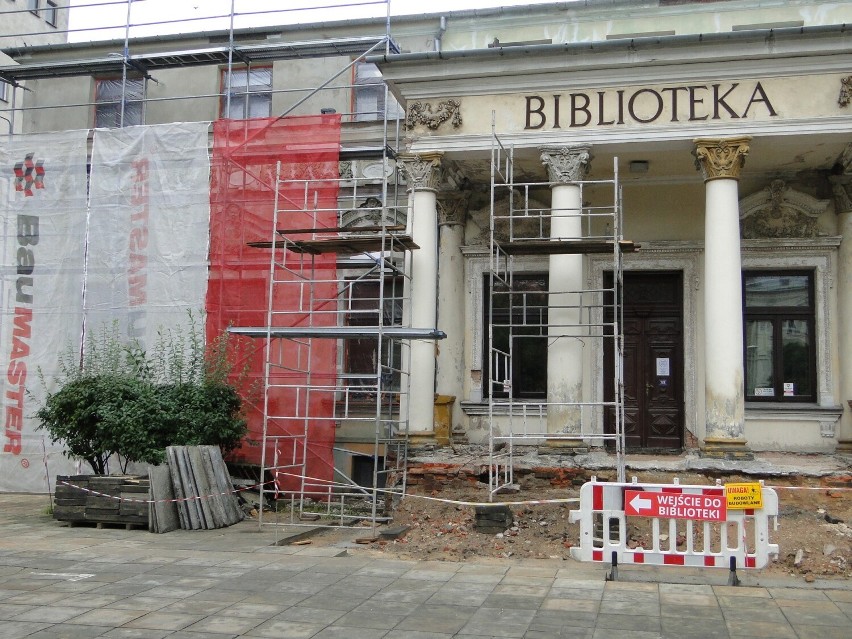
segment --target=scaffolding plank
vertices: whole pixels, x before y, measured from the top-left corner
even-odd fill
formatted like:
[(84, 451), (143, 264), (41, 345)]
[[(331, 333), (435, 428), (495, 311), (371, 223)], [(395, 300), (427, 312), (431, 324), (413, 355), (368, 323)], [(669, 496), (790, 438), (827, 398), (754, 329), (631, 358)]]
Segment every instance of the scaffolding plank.
[[(498, 242), (500, 248), (506, 253), (512, 255), (535, 255), (576, 254), (612, 253), (614, 249), (614, 240), (586, 240), (582, 239), (574, 240), (567, 239), (547, 240), (536, 240), (519, 240), (508, 242)], [(641, 246), (629, 240), (619, 240), (618, 243), (621, 253), (634, 252)]]
[[(277, 229), (276, 233), (283, 236), (294, 234), (326, 233), (337, 232), (354, 234), (368, 232), (378, 233), (384, 231), (391, 233), (405, 230), (405, 226), (401, 225), (383, 226), (378, 225), (376, 226), (346, 227), (340, 227), (318, 228), (319, 227), (307, 228)], [(361, 237), (356, 235), (353, 237)]]
[(269, 241), (249, 242), (248, 246), (256, 248), (285, 248), (295, 253), (319, 255), (331, 253), (351, 255), (384, 250), (412, 250), (420, 248), (413, 241), (411, 237), (406, 235), (390, 235), (382, 236), (359, 236), (324, 238), (310, 240), (284, 241)]
[(379, 337), (401, 339), (418, 339), (435, 340), (447, 338), (445, 332), (435, 329), (402, 327), (354, 326), (332, 327), (236, 327), (232, 326), (227, 329), (229, 333), (259, 338), (264, 338), (268, 336), (279, 338), (310, 337), (340, 339), (366, 339)]

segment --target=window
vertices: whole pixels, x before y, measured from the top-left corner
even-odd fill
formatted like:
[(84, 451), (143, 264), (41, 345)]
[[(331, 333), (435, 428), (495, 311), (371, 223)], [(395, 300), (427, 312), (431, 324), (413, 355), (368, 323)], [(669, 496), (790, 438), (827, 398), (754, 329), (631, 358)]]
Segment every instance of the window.
[(40, 7), (40, 0), (27, 0), (27, 9), (33, 13), (37, 15)]
[(57, 4), (51, 0), (47, 0), (46, 4), (46, 8), (44, 12), (44, 18), (46, 23), (52, 26), (56, 26), (57, 22), (57, 12), (58, 14)]
[(228, 104), (228, 97), (229, 91), (227, 69), (222, 72), (222, 100), (220, 110), (222, 117), (232, 119), (242, 119), (264, 117), (269, 117), (272, 112), (272, 67), (246, 69), (233, 69), (231, 73), (230, 92), (230, 108)]
[[(124, 84), (124, 98), (122, 102), (122, 78), (102, 79), (96, 82), (95, 111), (95, 127), (116, 128), (143, 124), (144, 78), (127, 78)], [(122, 103), (124, 107), (124, 115), (122, 123)]]
[(0, 101), (5, 102), (9, 102), (9, 86), (5, 81), (0, 80)]
[[(514, 275), (512, 292), (503, 286), (495, 286), (495, 291), (489, 291), (489, 278), (486, 274), (484, 296), (485, 350), (483, 360), (486, 366), (486, 379), (491, 379), (490, 370), (494, 366), (493, 387), (484, 389), (486, 395), (492, 391), (495, 397), (522, 399), (542, 399), (546, 397), (547, 370), (548, 275), (544, 274)], [(488, 335), (489, 309), (493, 335), (493, 350), (488, 352)], [(503, 363), (511, 359), (511, 371), (507, 371), (508, 365)]]
[(816, 401), (814, 313), (814, 278), (812, 272), (794, 271), (771, 272), (763, 271), (744, 272), (745, 352), (746, 400), (751, 401)]
[(404, 117), (404, 113), (396, 101), (386, 90), (380, 71), (375, 64), (363, 62), (357, 62), (354, 68), (354, 87), (355, 117), (356, 121), (371, 121), (383, 119), (386, 103), (384, 98), (387, 94), (388, 119)]
[[(344, 295), (347, 326), (379, 327), (379, 307), (381, 302), (383, 326), (400, 326), (402, 321), (403, 282), (401, 278), (390, 278), (384, 281), (384, 289), (380, 291), (379, 280), (351, 280), (345, 288)], [(350, 401), (375, 401), (374, 388), (377, 382), (376, 377), (380, 370), (378, 340), (370, 337), (346, 340), (345, 371)], [(401, 351), (399, 341), (385, 340), (382, 345), (381, 362), (382, 386), (389, 390), (398, 390), (400, 386)]]

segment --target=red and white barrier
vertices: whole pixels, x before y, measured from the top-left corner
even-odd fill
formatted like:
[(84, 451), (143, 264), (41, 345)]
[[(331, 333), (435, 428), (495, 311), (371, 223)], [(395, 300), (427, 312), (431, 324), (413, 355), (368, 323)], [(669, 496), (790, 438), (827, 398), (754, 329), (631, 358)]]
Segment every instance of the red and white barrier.
[[(638, 484), (634, 478), (632, 483), (599, 482), (593, 478), (581, 487), (579, 510), (572, 510), (569, 517), (572, 523), (580, 523), (580, 545), (571, 548), (572, 558), (582, 561), (611, 562), (614, 554), (620, 564), (639, 564), (729, 568), (734, 558), (738, 567), (761, 568), (766, 566), (771, 556), (779, 554), (778, 545), (769, 543), (769, 518), (773, 517), (777, 529), (778, 499), (775, 490), (762, 486), (763, 509), (728, 509), (724, 486), (680, 485), (676, 478), (673, 484)], [(631, 532), (641, 520), (650, 520), (650, 537), (641, 535), (631, 541)]]

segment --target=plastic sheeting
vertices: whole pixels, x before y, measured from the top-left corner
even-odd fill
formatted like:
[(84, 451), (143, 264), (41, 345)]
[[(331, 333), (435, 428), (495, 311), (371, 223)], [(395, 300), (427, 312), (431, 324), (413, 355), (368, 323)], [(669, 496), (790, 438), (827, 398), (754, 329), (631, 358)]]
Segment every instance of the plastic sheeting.
[[(334, 255), (321, 255), (307, 261), (289, 254), (278, 261), (289, 268), (276, 268), (271, 308), (276, 312), (269, 318), (270, 249), (251, 248), (248, 242), (273, 241), (276, 183), (278, 187), (278, 229), (336, 228), (340, 131), (339, 114), (262, 120), (222, 120), (215, 122), (211, 188), (211, 267), (208, 294), (208, 339), (227, 326), (335, 326), (335, 314), (321, 311), (336, 303), (337, 288)], [(273, 466), (276, 454), (279, 466), (304, 463), (307, 476), (328, 480), (333, 479), (334, 407), (333, 394), (308, 391), (309, 386), (334, 385), (337, 363), (336, 340), (313, 338), (308, 345), (279, 341), (271, 359), (283, 366), (270, 368), (267, 434), (272, 437), (267, 453), (267, 466)], [(236, 459), (254, 464), (261, 462), (263, 431), (263, 397), (255, 399), (249, 413), (249, 438), (236, 453)], [(262, 340), (255, 341), (253, 353), (246, 359), (250, 377), (262, 385), (264, 373), (264, 354)], [(283, 477), (278, 486), (287, 492), (298, 487), (298, 480)], [(281, 183), (276, 182), (276, 165), (281, 162)]]
[(53, 390), (59, 354), (80, 343), (82, 326), (82, 304), (86, 222), (87, 156), (87, 131), (69, 131), (59, 133), (7, 136), (0, 139), (0, 220), (2, 224), (1, 250), (0, 367), (2, 378), (3, 443), (0, 449), (0, 491), (47, 492), (55, 475), (73, 473), (76, 465), (62, 456), (60, 447), (51, 445), (46, 433), (37, 429), (38, 423), (33, 417), (48, 390)]
[(204, 307), (207, 290), (207, 262), (209, 219), (209, 194), (208, 123), (178, 123), (96, 131), (93, 144), (90, 192), (90, 226), (85, 303), (87, 331), (95, 331), (116, 321), (121, 335), (147, 349), (155, 344), (158, 331), (187, 325), (187, 311), (200, 313)]

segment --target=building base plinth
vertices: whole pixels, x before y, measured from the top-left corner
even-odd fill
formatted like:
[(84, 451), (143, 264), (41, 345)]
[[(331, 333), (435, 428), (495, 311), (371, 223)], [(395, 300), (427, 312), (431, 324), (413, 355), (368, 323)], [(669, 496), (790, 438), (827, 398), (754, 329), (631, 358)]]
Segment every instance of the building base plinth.
[(835, 454), (841, 455), (845, 457), (852, 457), (852, 440), (848, 439), (839, 439), (836, 445)]
[(570, 455), (587, 454), (590, 450), (588, 445), (581, 439), (572, 440), (568, 439), (558, 439), (547, 439), (543, 445), (539, 446), (537, 450), (540, 455)]
[(434, 429), (429, 431), (409, 431), (408, 436), (408, 443), (409, 449), (426, 448), (435, 448), (438, 444), (438, 443)]
[(699, 455), (704, 458), (748, 461), (754, 459), (754, 453), (746, 446), (747, 442), (745, 439), (723, 438), (705, 438), (704, 442), (699, 451)]

